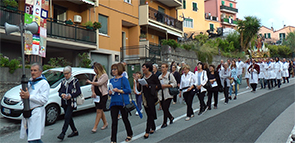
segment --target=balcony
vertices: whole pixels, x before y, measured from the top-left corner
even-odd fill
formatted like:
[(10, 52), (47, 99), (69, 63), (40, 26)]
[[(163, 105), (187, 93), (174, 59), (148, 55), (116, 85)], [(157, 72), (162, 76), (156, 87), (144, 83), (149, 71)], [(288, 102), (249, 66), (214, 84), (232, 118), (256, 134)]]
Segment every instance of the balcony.
[(230, 25), (234, 26), (238, 26), (236, 25), (238, 24), (236, 20), (234, 20), (231, 18), (224, 18), (222, 19), (221, 20), (222, 24)]
[(147, 5), (140, 5), (139, 8), (139, 24), (140, 26), (147, 25), (154, 28), (155, 29), (159, 29), (160, 31), (164, 31), (179, 37), (182, 37), (183, 31), (182, 32), (183, 26), (183, 22), (178, 20), (175, 18), (160, 12), (157, 10), (152, 8)]
[(146, 61), (150, 61), (155, 62), (161, 59), (161, 47), (158, 45), (149, 44), (147, 45), (142, 45), (128, 46), (122, 47), (120, 48), (121, 60), (127, 60), (125, 61), (132, 60), (139, 60), (143, 59)]
[(235, 14), (238, 13), (238, 9), (232, 7), (224, 6), (226, 5), (221, 5), (220, 7), (220, 11), (225, 12), (231, 13)]
[(167, 6), (172, 8), (177, 7), (182, 7), (182, 0), (155, 0)]
[(205, 13), (205, 19), (214, 21), (218, 21), (218, 17), (212, 16), (210, 15), (212, 14)]
[[(47, 37), (58, 39), (63, 39), (77, 42), (84, 43), (92, 44), (96, 45), (96, 35), (97, 37), (96, 31), (90, 31), (83, 27), (78, 25), (66, 25), (64, 21), (60, 21), (49, 18), (47, 20)], [(4, 28), (5, 21), (6, 22), (15, 25), (19, 25), (21, 19), (25, 18), (24, 17), (24, 12), (22, 11), (16, 10), (18, 11), (12, 11), (7, 9), (3, 7), (0, 7), (0, 28)]]
[(97, 0), (66, 0), (68, 1), (79, 5), (86, 4), (91, 6), (95, 6), (96, 4), (95, 5), (96, 1)]

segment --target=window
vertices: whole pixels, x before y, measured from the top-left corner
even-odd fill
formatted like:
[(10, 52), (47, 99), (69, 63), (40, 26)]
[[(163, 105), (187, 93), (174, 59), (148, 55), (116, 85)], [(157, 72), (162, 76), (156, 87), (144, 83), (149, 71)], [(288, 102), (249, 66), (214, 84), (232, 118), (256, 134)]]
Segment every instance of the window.
[(126, 2), (130, 4), (131, 4), (131, 0), (124, 0), (124, 2)]
[(159, 6), (158, 7), (158, 11), (164, 14), (165, 14), (165, 9)]
[(78, 74), (80, 75), (76, 75), (75, 78), (77, 78), (80, 85), (80, 86), (84, 86), (90, 84), (86, 82), (88, 78), (89, 77), (85, 74)]
[(54, 5), (54, 16), (53, 17), (55, 20), (64, 21), (66, 20), (66, 13), (67, 9), (63, 7), (56, 5)]
[(193, 19), (185, 18), (185, 21), (184, 19), (183, 25), (184, 27), (193, 28)]
[(103, 15), (100, 15), (99, 13), (99, 22), (100, 22), (102, 26), (99, 30), (99, 33), (106, 34), (107, 36), (108, 32), (108, 17)]
[(230, 7), (233, 7), (233, 5), (234, 4), (230, 3)]
[(267, 34), (265, 32), (264, 37), (265, 38), (267, 39)]
[(210, 31), (214, 31), (214, 24), (210, 24)]
[(285, 33), (279, 33), (279, 36), (280, 40), (284, 40), (285, 38)]
[(194, 2), (192, 3), (193, 5), (193, 11), (197, 11), (198, 10), (197, 5), (198, 4)]
[(220, 2), (223, 4), (221, 5), (225, 5), (225, 1)]
[(268, 33), (268, 38), (271, 39), (271, 33)]
[(186, 9), (186, 0), (183, 0), (183, 9)]
[(260, 32), (259, 36), (262, 38), (262, 34)]

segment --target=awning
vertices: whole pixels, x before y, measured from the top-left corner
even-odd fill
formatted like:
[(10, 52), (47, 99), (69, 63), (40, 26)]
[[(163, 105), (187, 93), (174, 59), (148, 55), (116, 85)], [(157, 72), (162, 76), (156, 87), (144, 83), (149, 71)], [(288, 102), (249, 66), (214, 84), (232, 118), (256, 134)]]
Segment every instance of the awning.
[(94, 3), (93, 0), (81, 0), (81, 1), (91, 5), (95, 5), (95, 1)]
[(170, 34), (174, 35), (178, 37), (183, 37), (182, 34), (179, 33), (172, 30), (166, 28), (150, 22), (148, 23), (150, 27), (151, 26), (152, 26), (164, 31), (165, 32), (169, 33)]

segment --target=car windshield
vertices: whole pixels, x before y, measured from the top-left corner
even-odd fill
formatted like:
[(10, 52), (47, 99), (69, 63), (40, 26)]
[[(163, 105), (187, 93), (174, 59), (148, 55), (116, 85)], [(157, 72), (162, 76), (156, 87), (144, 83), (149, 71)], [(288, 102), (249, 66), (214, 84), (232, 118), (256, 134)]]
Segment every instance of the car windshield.
[(63, 72), (59, 71), (49, 70), (43, 73), (43, 74), (46, 78), (51, 88), (54, 88), (59, 85), (59, 84), (64, 77)]

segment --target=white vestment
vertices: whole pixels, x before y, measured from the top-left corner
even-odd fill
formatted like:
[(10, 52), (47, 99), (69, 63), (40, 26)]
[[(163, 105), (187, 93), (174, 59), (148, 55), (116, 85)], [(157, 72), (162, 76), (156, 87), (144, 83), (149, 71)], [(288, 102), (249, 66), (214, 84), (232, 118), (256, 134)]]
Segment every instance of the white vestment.
[(282, 77), (282, 63), (279, 61), (274, 63), (274, 68), (275, 78), (277, 79), (281, 79)]
[[(23, 118), (21, 123), (20, 138), (22, 138), (22, 139), (26, 137), (27, 134), (28, 138), (27, 141), (31, 141), (41, 139), (41, 137), (44, 133), (44, 132), (46, 113), (44, 105), (47, 103), (50, 89), (50, 87), (47, 81), (45, 80), (40, 80), (39, 82), (34, 85), (34, 90), (30, 84), (29, 83), (28, 88), (30, 95), (29, 100), (30, 98), (30, 109), (33, 109), (31, 117), (27, 119)], [(26, 133), (26, 129), (28, 129), (28, 134)]]
[(289, 67), (289, 63), (287, 62), (283, 63), (282, 64), (282, 77), (289, 77), (289, 73), (288, 69)]

